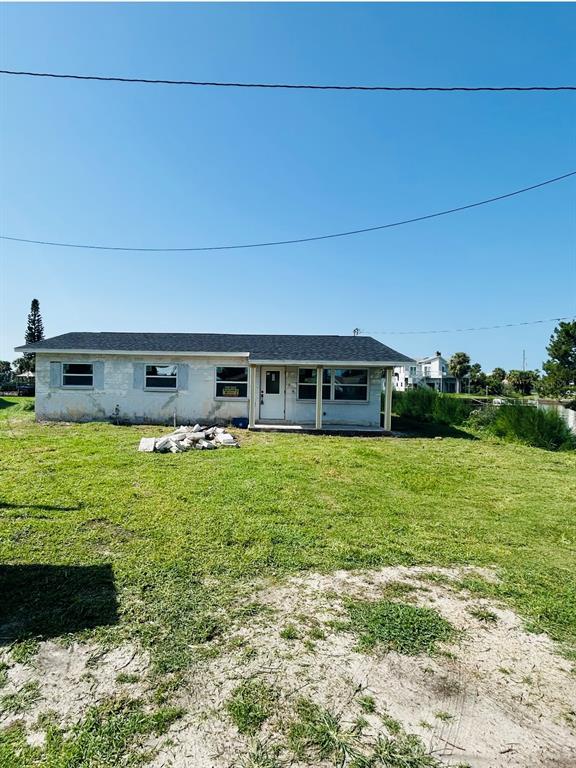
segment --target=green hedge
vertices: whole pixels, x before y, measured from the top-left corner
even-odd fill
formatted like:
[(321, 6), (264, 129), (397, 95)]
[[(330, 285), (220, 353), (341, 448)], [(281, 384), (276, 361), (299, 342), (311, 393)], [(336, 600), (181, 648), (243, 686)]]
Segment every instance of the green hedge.
[(422, 422), (432, 422), (450, 425), (458, 425), (464, 423), (476, 406), (468, 401), (445, 394), (439, 393), (433, 389), (427, 387), (409, 390), (402, 392), (393, 392), (393, 410), (396, 415)]

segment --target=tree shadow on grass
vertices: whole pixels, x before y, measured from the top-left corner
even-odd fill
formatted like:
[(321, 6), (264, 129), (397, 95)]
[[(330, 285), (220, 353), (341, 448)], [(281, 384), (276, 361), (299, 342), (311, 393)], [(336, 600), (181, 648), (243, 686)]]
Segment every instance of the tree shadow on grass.
[(18, 405), (18, 403), (13, 401), (8, 400), (4, 397), (0, 397), (0, 410), (4, 409)]
[(118, 609), (113, 570), (110, 564), (91, 566), (59, 566), (43, 564), (28, 565), (0, 565), (0, 646), (33, 637), (44, 639), (57, 637), (68, 633), (118, 623)]
[(402, 432), (404, 438), (434, 438), (439, 437), (456, 438), (474, 441), (480, 439), (471, 433), (453, 426), (434, 422), (422, 422), (414, 421), (405, 417), (392, 416), (392, 430)]

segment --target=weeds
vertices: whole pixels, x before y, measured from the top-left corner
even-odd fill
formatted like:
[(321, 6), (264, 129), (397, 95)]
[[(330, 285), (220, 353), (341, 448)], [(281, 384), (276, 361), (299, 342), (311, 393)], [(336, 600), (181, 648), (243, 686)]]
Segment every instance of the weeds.
[(127, 673), (119, 673), (116, 677), (116, 682), (120, 684), (131, 684), (139, 682), (141, 676), (137, 674)]
[(529, 446), (541, 448), (552, 451), (564, 451), (576, 449), (576, 437), (571, 431), (567, 424), (555, 410), (520, 404), (506, 404), (498, 406), (488, 406), (479, 413), (472, 415), (469, 421), (470, 425), (488, 432), (507, 441), (519, 442)]
[(497, 623), (498, 617), (495, 613), (487, 609), (479, 607), (472, 607), (467, 610), (471, 615), (480, 621), (484, 623)]
[[(0, 733), (0, 764), (16, 768), (24, 768), (31, 765), (44, 765), (53, 768), (84, 768), (90, 766), (101, 768), (118, 765), (134, 766), (139, 765), (150, 757), (150, 753), (143, 748), (143, 738), (150, 735), (159, 736), (166, 733), (169, 727), (184, 714), (181, 709), (167, 708), (148, 713), (141, 702), (123, 699), (110, 701), (90, 709), (84, 718), (67, 733), (59, 728), (48, 718), (44, 725), (46, 739), (43, 748), (32, 748), (27, 745), (24, 728), (19, 726)], [(122, 759), (129, 755), (128, 762)]]
[(297, 629), (294, 625), (289, 623), (281, 629), (279, 634), (282, 639), (289, 640), (294, 640), (299, 638), (299, 634)]
[(277, 756), (274, 750), (270, 750), (260, 742), (258, 741), (252, 751), (247, 755), (241, 759), (239, 768), (281, 768), (281, 764), (277, 761)]
[(274, 712), (278, 697), (278, 692), (272, 687), (257, 679), (250, 679), (241, 683), (234, 691), (227, 703), (226, 708), (239, 733), (253, 735), (259, 731), (263, 724)]
[(288, 736), (289, 744), (295, 755), (299, 759), (311, 754), (321, 760), (330, 759), (336, 764), (344, 765), (346, 761), (357, 756), (358, 752), (355, 735), (342, 729), (339, 718), (317, 704), (307, 699), (300, 699), (296, 705), (297, 720), (290, 727)]
[(363, 712), (368, 713), (374, 713), (376, 710), (376, 703), (374, 697), (367, 695), (363, 695), (358, 698), (358, 703)]
[(307, 699), (301, 699), (296, 706), (297, 719), (292, 723), (288, 735), (289, 744), (297, 760), (307, 759), (312, 760), (316, 765), (319, 760), (330, 760), (332, 765), (353, 768), (441, 768), (441, 763), (427, 752), (423, 743), (417, 736), (406, 734), (398, 723), (396, 728), (388, 730), (394, 733), (393, 737), (378, 736), (375, 741), (364, 738), (362, 732), (368, 723), (362, 718), (356, 721), (349, 730), (344, 728), (339, 718), (324, 708)]
[(17, 692), (10, 694), (6, 694), (0, 698), (0, 712), (7, 714), (20, 714), (26, 712), (28, 708), (40, 698), (40, 689), (38, 681), (27, 681)]
[(11, 649), (11, 656), (14, 662), (25, 664), (29, 662), (38, 652), (39, 648), (39, 641), (33, 638), (28, 638), (30, 639), (23, 640), (14, 644)]

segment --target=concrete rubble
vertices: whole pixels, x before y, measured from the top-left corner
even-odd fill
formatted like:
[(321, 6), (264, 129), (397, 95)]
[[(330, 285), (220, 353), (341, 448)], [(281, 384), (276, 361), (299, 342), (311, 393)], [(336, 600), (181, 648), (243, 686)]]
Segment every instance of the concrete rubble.
[(181, 426), (170, 434), (159, 438), (149, 437), (141, 438), (138, 450), (142, 452), (177, 453), (192, 449), (199, 450), (212, 450), (222, 447), (240, 447), (235, 437), (224, 428), (215, 426), (205, 427), (197, 424), (193, 426)]

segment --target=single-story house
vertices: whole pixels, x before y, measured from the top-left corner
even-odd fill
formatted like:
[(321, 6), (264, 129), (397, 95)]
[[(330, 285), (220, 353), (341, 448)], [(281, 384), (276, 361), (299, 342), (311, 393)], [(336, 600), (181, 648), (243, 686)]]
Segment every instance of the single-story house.
[(43, 420), (88, 421), (115, 418), (132, 423), (229, 423), (233, 418), (246, 417), (250, 428), (282, 425), (318, 429), (338, 426), (380, 428), (382, 377), (387, 384), (383, 428), (390, 430), (393, 369), (412, 360), (371, 337), (324, 335), (247, 335), (242, 334), (71, 332), (15, 349), (19, 352), (36, 354), (36, 418)]

